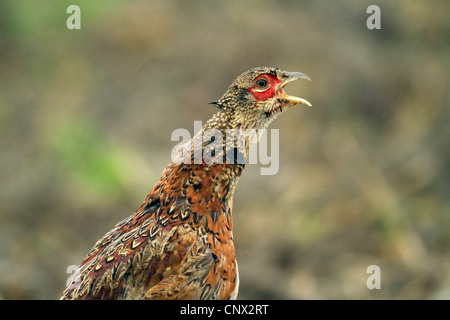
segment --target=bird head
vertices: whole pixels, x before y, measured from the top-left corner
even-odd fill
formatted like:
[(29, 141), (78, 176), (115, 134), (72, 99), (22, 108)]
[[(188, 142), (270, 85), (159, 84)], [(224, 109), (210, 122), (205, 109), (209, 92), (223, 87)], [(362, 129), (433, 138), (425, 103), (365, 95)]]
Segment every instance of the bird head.
[(287, 84), (299, 79), (304, 79), (311, 80), (308, 76), (299, 72), (289, 72), (269, 67), (259, 67), (248, 70), (237, 77), (230, 86), (222, 97), (217, 101), (212, 102), (223, 112), (227, 114), (228, 124), (231, 128), (248, 129), (265, 129), (275, 119), (282, 113), (291, 107), (297, 104), (302, 104), (308, 106), (312, 105), (304, 99), (286, 94), (284, 88)]

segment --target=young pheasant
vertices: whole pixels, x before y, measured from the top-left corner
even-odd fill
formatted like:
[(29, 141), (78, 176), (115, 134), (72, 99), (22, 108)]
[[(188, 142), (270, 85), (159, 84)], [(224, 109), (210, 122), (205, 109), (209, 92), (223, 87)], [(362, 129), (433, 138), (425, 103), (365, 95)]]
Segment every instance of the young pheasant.
[[(287, 95), (283, 89), (286, 84), (297, 79), (310, 79), (303, 73), (282, 71), (277, 68), (262, 67), (252, 69), (238, 76), (220, 100), (212, 102), (219, 110), (202, 128), (201, 133), (173, 153), (172, 161), (164, 171), (161, 178), (142, 204), (131, 216), (120, 222), (102, 238), (98, 241), (81, 264), (63, 294), (62, 299), (236, 299), (239, 283), (232, 229), (233, 194), (249, 153), (249, 146), (258, 140), (258, 130), (265, 129), (279, 115), (295, 104), (311, 105), (307, 100)], [(235, 139), (225, 139), (228, 133), (237, 131), (245, 133)]]

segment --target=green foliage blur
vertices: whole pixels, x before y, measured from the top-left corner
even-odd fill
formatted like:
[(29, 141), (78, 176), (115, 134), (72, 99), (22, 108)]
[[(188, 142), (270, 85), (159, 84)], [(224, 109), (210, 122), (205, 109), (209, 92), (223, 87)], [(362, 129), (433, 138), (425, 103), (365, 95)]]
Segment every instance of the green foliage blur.
[[(238, 185), (234, 205), (234, 237), (240, 269), (240, 299), (450, 299), (450, 131), (449, 127), (450, 1), (375, 1), (381, 10), (381, 30), (369, 30), (366, 26), (368, 1), (336, 0), (273, 1), (265, 0), (235, 1), (1, 0), (0, 11), (0, 299), (57, 299), (63, 293), (70, 265), (78, 265), (99, 237), (138, 208), (170, 160), (172, 130), (184, 127), (192, 132), (194, 120), (206, 121), (216, 110), (207, 103), (219, 98), (237, 75), (252, 67), (267, 65), (306, 73), (313, 80), (293, 83), (285, 91), (311, 101), (313, 108), (299, 106), (279, 118), (271, 127), (280, 129), (280, 171), (274, 176), (260, 176), (260, 165), (248, 165)], [(81, 30), (68, 30), (66, 8), (73, 3), (81, 8)], [(367, 266), (378, 265), (381, 271), (381, 289), (367, 289)]]

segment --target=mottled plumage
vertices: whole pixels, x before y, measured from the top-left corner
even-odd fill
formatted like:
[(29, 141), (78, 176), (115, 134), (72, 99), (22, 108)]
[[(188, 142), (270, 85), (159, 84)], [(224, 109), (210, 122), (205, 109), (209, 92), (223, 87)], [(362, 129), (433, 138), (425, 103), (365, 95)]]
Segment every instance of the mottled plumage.
[[(97, 242), (80, 265), (63, 295), (62, 299), (233, 299), (237, 296), (239, 281), (232, 230), (233, 195), (239, 178), (244, 168), (244, 163), (231, 163), (216, 160), (228, 158), (230, 150), (247, 158), (249, 144), (226, 143), (224, 138), (222, 153), (208, 153), (209, 159), (203, 158), (201, 163), (193, 164), (194, 152), (179, 158), (185, 161), (171, 162), (163, 173), (161, 178), (140, 207), (129, 217), (119, 223)], [(286, 95), (282, 89), (288, 82), (307, 77), (303, 74), (284, 72), (276, 68), (253, 68), (238, 77), (219, 100), (214, 102), (219, 110), (202, 128), (202, 134), (212, 128), (224, 133), (230, 129), (264, 129), (282, 112), (292, 105), (299, 103), (309, 105), (308, 101)], [(207, 150), (208, 143), (200, 139), (201, 150)], [(192, 146), (196, 143), (193, 137)]]

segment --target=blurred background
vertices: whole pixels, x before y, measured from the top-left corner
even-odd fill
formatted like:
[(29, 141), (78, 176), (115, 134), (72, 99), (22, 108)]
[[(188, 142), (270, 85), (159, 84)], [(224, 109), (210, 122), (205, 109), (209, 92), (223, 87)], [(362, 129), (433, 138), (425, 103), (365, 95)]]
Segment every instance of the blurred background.
[[(207, 103), (219, 98), (237, 75), (254, 66), (275, 66), (284, 70), (305, 72), (313, 82), (300, 81), (288, 86), (287, 92), (311, 101), (313, 108), (301, 106), (278, 118), (271, 127), (280, 130), (280, 169), (275, 176), (260, 176), (260, 165), (248, 165), (235, 192), (234, 235), (241, 280), (239, 299), (450, 299), (450, 132), (449, 87), (450, 45), (450, 1), (376, 1), (381, 10), (381, 31), (366, 28), (368, 0), (248, 1), (131, 1), (1, 0), (0, 11), (0, 299), (58, 299), (70, 274), (69, 266), (79, 264), (97, 240), (138, 207), (160, 177), (177, 142), (170, 141), (172, 131), (179, 127), (193, 131), (194, 120), (206, 121), (216, 110)], [(81, 30), (68, 30), (66, 8), (73, 3), (81, 7)], [(366, 286), (369, 265), (379, 265), (381, 272), (381, 289), (369, 290)]]

